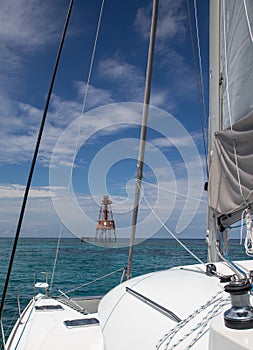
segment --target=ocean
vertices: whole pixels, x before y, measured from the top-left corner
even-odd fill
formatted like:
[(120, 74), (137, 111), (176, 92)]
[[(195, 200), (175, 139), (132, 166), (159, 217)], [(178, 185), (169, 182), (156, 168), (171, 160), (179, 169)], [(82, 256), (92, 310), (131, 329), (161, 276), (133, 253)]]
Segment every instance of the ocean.
[[(88, 286), (69, 292), (73, 289), (126, 266), (128, 258), (128, 248), (108, 248), (100, 247), (75, 239), (62, 239), (60, 246), (54, 277), (54, 282), (51, 295), (59, 295), (59, 289), (71, 297), (83, 295), (103, 295), (120, 282), (122, 271), (115, 273)], [(22, 310), (34, 294), (34, 277), (36, 274), (36, 281), (45, 281), (44, 271), (48, 273), (49, 283), (54, 264), (57, 243), (57, 239), (37, 238), (21, 238), (18, 245), (3, 315), (4, 332), (8, 335), (18, 315), (17, 298), (18, 294)], [(198, 262), (175, 241), (171, 239), (150, 239), (134, 246), (133, 267), (132, 273), (133, 277), (150, 272), (169, 268), (174, 266), (197, 263)], [(1, 297), (8, 266), (12, 245), (12, 239), (0, 238), (0, 287)], [(204, 240), (195, 239), (191, 240), (184, 239), (181, 241), (203, 261), (206, 262), (207, 248)], [(231, 259), (238, 260), (246, 259), (243, 247), (238, 240), (229, 240), (229, 255)]]

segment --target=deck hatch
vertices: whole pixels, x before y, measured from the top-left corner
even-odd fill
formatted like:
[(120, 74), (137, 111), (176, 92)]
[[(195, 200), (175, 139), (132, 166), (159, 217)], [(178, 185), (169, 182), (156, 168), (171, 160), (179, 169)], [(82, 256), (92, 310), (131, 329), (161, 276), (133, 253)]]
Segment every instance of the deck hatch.
[(99, 323), (98, 319), (94, 318), (85, 318), (81, 319), (67, 320), (63, 322), (66, 327), (69, 328), (73, 328), (86, 326), (90, 326), (99, 324)]
[(35, 310), (38, 311), (54, 311), (63, 310), (63, 307), (60, 305), (59, 304), (55, 305), (50, 305), (51, 304), (47, 305), (40, 305), (35, 306)]

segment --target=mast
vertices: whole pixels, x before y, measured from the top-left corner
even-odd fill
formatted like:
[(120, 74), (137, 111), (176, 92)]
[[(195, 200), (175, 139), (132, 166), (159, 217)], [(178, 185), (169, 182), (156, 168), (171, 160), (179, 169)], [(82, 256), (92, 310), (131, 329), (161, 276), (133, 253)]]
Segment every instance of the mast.
[[(221, 130), (222, 108), (221, 90), (222, 86), (221, 63), (221, 55), (220, 51), (221, 47), (221, 21), (220, 17), (221, 7), (221, 0), (210, 0), (210, 12), (209, 16), (210, 26), (210, 34), (209, 40), (210, 44), (209, 51), (210, 66), (209, 95), (209, 114), (208, 147), (208, 166), (210, 170), (212, 161), (214, 138), (214, 131)], [(220, 261), (219, 256), (216, 250), (216, 244), (219, 239), (216, 221), (213, 210), (208, 206), (207, 223), (207, 230), (206, 239), (208, 246), (208, 261), (211, 262)]]
[(156, 30), (157, 22), (158, 10), (158, 6), (159, 0), (154, 0), (153, 3), (152, 19), (151, 26), (150, 38), (147, 67), (144, 99), (143, 112), (141, 132), (139, 150), (138, 160), (137, 167), (136, 184), (135, 191), (134, 204), (132, 218), (132, 228), (130, 242), (128, 262), (127, 275), (127, 279), (131, 278), (132, 262), (133, 250), (136, 232), (136, 228), (138, 212), (141, 187), (141, 183), (143, 175), (144, 156), (145, 150), (145, 146), (147, 127), (150, 97), (151, 85), (152, 72), (154, 51)]

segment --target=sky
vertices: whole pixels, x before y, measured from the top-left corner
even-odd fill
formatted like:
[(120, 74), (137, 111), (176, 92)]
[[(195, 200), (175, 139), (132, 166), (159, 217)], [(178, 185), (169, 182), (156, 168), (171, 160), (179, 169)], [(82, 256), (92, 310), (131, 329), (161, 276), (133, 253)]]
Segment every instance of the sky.
[[(90, 72), (91, 61), (102, 1), (75, 0), (50, 104), (21, 233), (23, 237), (57, 237), (62, 230), (64, 237), (95, 236), (96, 223), (103, 194), (107, 194), (111, 197), (117, 237), (122, 238), (129, 237), (131, 230), (131, 213), (133, 202), (141, 120), (142, 115), (152, 2), (147, 0), (124, 1), (108, 0), (104, 4), (92, 67)], [(154, 236), (171, 238), (170, 231), (178, 237), (205, 238), (207, 201), (203, 187), (206, 180), (204, 151), (194, 65), (186, 3), (182, 0), (160, 0), (154, 62), (143, 182), (137, 231), (137, 238), (145, 239)], [(25, 187), (57, 51), (68, 7), (68, 1), (58, 0), (2, 0), (0, 15), (0, 78), (0, 237), (12, 237), (15, 232)], [(208, 113), (208, 1), (197, 1), (198, 20), (205, 91), (205, 104)], [(192, 21), (196, 55), (196, 30)], [(193, 1), (189, 1), (193, 20)]]

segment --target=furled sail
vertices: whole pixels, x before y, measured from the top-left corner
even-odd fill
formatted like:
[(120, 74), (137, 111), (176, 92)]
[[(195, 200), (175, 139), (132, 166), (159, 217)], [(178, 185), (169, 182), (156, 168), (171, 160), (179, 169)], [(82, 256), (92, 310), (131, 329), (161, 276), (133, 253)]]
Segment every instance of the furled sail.
[(253, 202), (253, 147), (253, 112), (252, 112), (235, 124), (230, 128), (220, 132), (216, 132), (213, 150), (213, 155), (212, 166), (210, 171), (209, 194), (211, 207), (215, 212), (217, 216), (224, 214), (228, 215), (243, 210)]
[(221, 31), (220, 75), (222, 87), (220, 104), (221, 115), (216, 117), (220, 119), (220, 126), (221, 130), (216, 130), (212, 150), (209, 183), (208, 187), (209, 195), (209, 205), (212, 209), (215, 216), (228, 218), (228, 224), (237, 221), (240, 217), (240, 213), (246, 208), (251, 206), (253, 202), (253, 109), (253, 39), (252, 35), (253, 29), (253, 0), (237, 1), (224, 1), (222, 6)]

